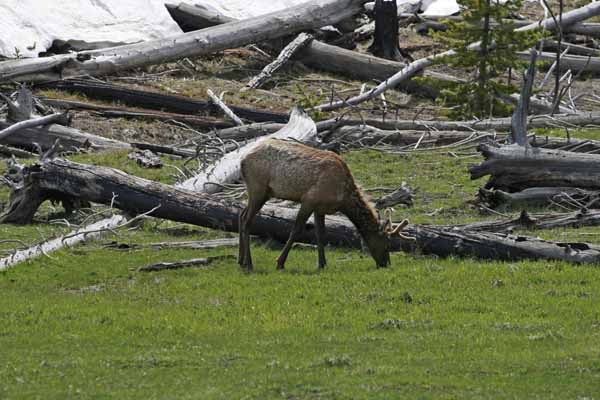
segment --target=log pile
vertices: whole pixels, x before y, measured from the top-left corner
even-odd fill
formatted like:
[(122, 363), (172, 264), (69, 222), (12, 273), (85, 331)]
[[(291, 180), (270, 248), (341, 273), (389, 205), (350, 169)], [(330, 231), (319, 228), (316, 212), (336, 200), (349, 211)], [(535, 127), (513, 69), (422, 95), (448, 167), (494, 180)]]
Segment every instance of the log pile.
[[(564, 214), (522, 213), (520, 217), (458, 225), (413, 225), (405, 231), (417, 241), (392, 241), (392, 250), (412, 253), (502, 260), (541, 259), (586, 263), (600, 263), (600, 246), (584, 243), (563, 243), (514, 234), (515, 229), (540, 229), (599, 225), (600, 217), (594, 209), (600, 197), (600, 140), (571, 138), (568, 129), (600, 124), (600, 112), (575, 112), (578, 97), (569, 91), (581, 72), (600, 72), (599, 50), (569, 36), (575, 43), (545, 39), (537, 49), (520, 54), (531, 61), (513, 117), (464, 121), (426, 120), (419, 117), (400, 119), (391, 111), (413, 106), (396, 104), (387, 97), (394, 88), (419, 97), (419, 101), (439, 97), (439, 82), (465, 83), (466, 79), (428, 70), (438, 62), (458, 53), (452, 49), (411, 58), (398, 38), (398, 23), (408, 20), (406, 15), (398, 15), (396, 1), (375, 1), (375, 22), (355, 18), (363, 9), (364, 0), (311, 0), (299, 6), (245, 20), (237, 20), (182, 3), (165, 5), (185, 33), (172, 38), (30, 59), (17, 59), (0, 62), (1, 97), (6, 104), (6, 119), (0, 122), (0, 153), (16, 157), (32, 157), (39, 153), (39, 162), (25, 166), (13, 160), (1, 182), (10, 187), (10, 201), (0, 216), (0, 223), (31, 224), (41, 204), (48, 200), (61, 203), (67, 212), (95, 204), (122, 211), (128, 217), (140, 215), (234, 232), (238, 232), (238, 216), (244, 205), (236, 199), (244, 194), (239, 187), (241, 158), (267, 137), (298, 141), (337, 152), (367, 148), (403, 156), (425, 152), (447, 153), (456, 159), (477, 147), (484, 160), (468, 169), (473, 179), (490, 176), (478, 197), (484, 207), (506, 210), (556, 204), (572, 209)], [(228, 103), (224, 91), (202, 87), (202, 99), (136, 86), (111, 83), (133, 69), (173, 63), (185, 70), (196, 66), (189, 58), (212, 55), (244, 46), (270, 60), (244, 79), (242, 93), (250, 100), (242, 105)], [(363, 81), (364, 85), (346, 92), (323, 90), (319, 99), (305, 99), (306, 109), (294, 108), (290, 115), (274, 107), (276, 111), (257, 108), (250, 98), (257, 93), (273, 95), (274, 80), (289, 63)], [(193, 133), (184, 145), (113, 139), (71, 127), (73, 113), (82, 110), (103, 118), (129, 118), (175, 125)], [(65, 156), (73, 152), (126, 151), (141, 165), (158, 168), (165, 165), (156, 153), (187, 160), (177, 172), (188, 179), (174, 186), (146, 180), (112, 168), (69, 161)], [(540, 30), (568, 32), (572, 35), (597, 36), (597, 24), (584, 21), (600, 14), (600, 3), (592, 3), (553, 19), (516, 23), (516, 31)], [(250, 233), (285, 243), (294, 224), (296, 210), (269, 203), (253, 225)], [(554, 103), (533, 97), (536, 62), (553, 62), (558, 55), (541, 50), (557, 51), (560, 62), (549, 70), (567, 83), (568, 100)], [(328, 244), (361, 248), (361, 240), (350, 221), (336, 215), (326, 218)], [(376, 202), (377, 208), (414, 204), (413, 190), (399, 184)], [(8, 261), (0, 258), (0, 270), (22, 260), (60, 247), (60, 238), (17, 253)], [(98, 229), (112, 229), (126, 221), (117, 217), (74, 231), (70, 243), (81, 241)], [(146, 267), (150, 271), (208, 264), (214, 259), (209, 258), (177, 263), (163, 263)], [(534, 134), (532, 128), (560, 128), (567, 130), (567, 138)], [(34, 97), (25, 86), (20, 89), (15, 101), (10, 94), (15, 82), (29, 82), (42, 97)], [(314, 244), (314, 224), (309, 221), (297, 241)], [(370, 36), (375, 36), (367, 54), (349, 49)], [(444, 29), (443, 22), (433, 19), (423, 21), (429, 28)], [(75, 99), (56, 98), (56, 93), (70, 93)], [(469, 51), (480, 52), (480, 43), (470, 44)], [(91, 101), (112, 101), (109, 106)], [(536, 113), (550, 111), (550, 115), (532, 115)], [(198, 161), (198, 171), (189, 166)]]

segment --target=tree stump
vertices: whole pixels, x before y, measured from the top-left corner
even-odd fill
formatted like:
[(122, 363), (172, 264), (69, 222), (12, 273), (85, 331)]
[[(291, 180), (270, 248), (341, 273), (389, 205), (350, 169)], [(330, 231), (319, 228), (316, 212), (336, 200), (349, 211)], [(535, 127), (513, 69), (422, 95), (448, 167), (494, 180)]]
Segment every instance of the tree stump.
[(398, 16), (396, 0), (376, 0), (375, 5), (375, 26), (374, 39), (368, 51), (375, 56), (391, 60), (400, 61), (413, 60), (399, 48), (398, 41)]

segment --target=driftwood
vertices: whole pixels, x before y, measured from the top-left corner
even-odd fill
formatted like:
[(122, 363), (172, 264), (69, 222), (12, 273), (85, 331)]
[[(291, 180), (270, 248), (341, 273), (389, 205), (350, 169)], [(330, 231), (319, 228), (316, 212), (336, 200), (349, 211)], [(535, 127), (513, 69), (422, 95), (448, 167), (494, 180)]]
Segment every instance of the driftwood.
[(574, 187), (591, 190), (600, 190), (600, 156), (593, 154), (580, 154), (559, 150), (552, 150), (513, 145), (497, 148), (483, 144), (478, 147), (485, 159), (481, 164), (470, 167), (471, 178), (475, 179), (490, 175), (484, 189), (496, 189), (511, 192), (520, 191), (532, 187)]
[(260, 143), (267, 138), (289, 139), (307, 143), (316, 142), (317, 130), (315, 124), (309, 116), (302, 110), (295, 107), (292, 111), (289, 122), (281, 130), (241, 147), (237, 150), (227, 154), (214, 165), (202, 172), (198, 175), (183, 182), (177, 186), (185, 189), (211, 193), (215, 193), (222, 190), (222, 184), (233, 183), (241, 179), (240, 164), (240, 160)]
[(172, 61), (186, 57), (195, 57), (266, 40), (278, 38), (310, 29), (330, 25), (348, 18), (360, 12), (363, 0), (314, 0), (300, 5), (257, 17), (191, 32), (172, 37), (105, 49), (79, 52), (67, 55), (60, 55), (44, 58), (5, 61), (0, 64), (0, 81), (16, 80), (21, 81), (45, 81), (77, 76), (91, 76), (106, 75), (133, 68)]
[[(241, 203), (215, 198), (209, 194), (191, 192), (132, 176), (111, 168), (79, 164), (59, 159), (52, 159), (24, 169), (24, 186), (19, 193), (13, 192), (8, 213), (0, 217), (0, 223), (9, 220), (21, 223), (30, 222), (40, 203), (37, 196), (44, 193), (64, 196), (79, 196), (89, 201), (113, 206), (133, 214), (146, 213), (150, 216), (235, 232), (238, 228), (238, 214), (244, 208)], [(464, 256), (500, 260), (541, 259), (596, 263), (600, 262), (600, 247), (583, 243), (557, 243), (529, 237), (480, 232), (472, 232), (445, 227), (419, 226), (408, 226), (405, 232), (417, 238), (416, 242), (393, 241), (391, 249), (443, 256)], [(259, 236), (270, 237), (281, 242), (286, 242), (295, 220), (295, 211), (271, 206), (264, 207), (251, 226), (251, 233)], [(353, 226), (344, 218), (333, 216), (326, 219), (326, 240), (331, 244), (359, 248), (361, 242)], [(315, 243), (314, 226), (309, 223), (297, 239), (300, 243)], [(26, 201), (16, 201), (17, 197)]]
[[(37, 85), (41, 88), (49, 88), (83, 94), (87, 97), (109, 101), (118, 99), (120, 103), (136, 107), (186, 114), (196, 115), (201, 112), (207, 112), (213, 110), (215, 106), (210, 101), (201, 101), (182, 96), (169, 95), (160, 93), (132, 89), (122, 86), (102, 82), (74, 79), (65, 80)], [(230, 106), (231, 110), (241, 118), (258, 122), (287, 122), (287, 115), (265, 111), (258, 111), (242, 107)]]
[(394, 206), (399, 204), (403, 204), (409, 207), (413, 206), (413, 190), (406, 184), (407, 183), (403, 181), (401, 187), (383, 196), (375, 201), (374, 206), (378, 209), (383, 209)]
[(110, 230), (115, 228), (126, 221), (124, 217), (117, 215), (76, 230), (64, 236), (50, 240), (26, 249), (18, 250), (10, 256), (0, 259), (0, 272), (27, 260), (48, 254), (66, 246), (68, 247), (82, 242), (86, 240), (98, 237)]
[(204, 249), (202, 250), (210, 249), (214, 249), (226, 247), (237, 247), (239, 244), (239, 240), (236, 236), (235, 238), (224, 238), (200, 241), (178, 242), (169, 242), (153, 243), (149, 244), (150, 247), (158, 250), (167, 249), (180, 249), (184, 248), (189, 249)]
[(301, 33), (284, 48), (273, 62), (269, 64), (256, 76), (251, 79), (246, 86), (253, 89), (258, 88), (267, 80), (271, 77), (273, 73), (279, 69), (292, 58), (293, 55), (295, 54), (313, 40), (313, 36), (305, 33)]
[(141, 272), (154, 272), (168, 270), (173, 270), (191, 267), (204, 266), (208, 265), (216, 261), (227, 259), (235, 259), (234, 255), (227, 255), (223, 256), (213, 256), (205, 258), (201, 258), (188, 260), (175, 262), (162, 262), (150, 265), (143, 267), (141, 267), (136, 271)]

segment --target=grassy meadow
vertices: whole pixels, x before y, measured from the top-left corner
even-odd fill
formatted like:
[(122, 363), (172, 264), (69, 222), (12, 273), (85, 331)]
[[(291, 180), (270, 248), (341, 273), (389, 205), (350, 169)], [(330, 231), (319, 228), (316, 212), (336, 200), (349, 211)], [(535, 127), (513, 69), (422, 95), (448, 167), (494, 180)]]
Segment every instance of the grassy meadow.
[[(304, 247), (293, 249), (284, 271), (275, 271), (275, 259), (282, 246), (268, 241), (252, 242), (256, 273), (243, 274), (233, 258), (202, 267), (152, 273), (136, 272), (137, 268), (151, 263), (237, 253), (236, 247), (216, 250), (153, 250), (142, 246), (130, 249), (105, 248), (107, 242), (135, 244), (228, 237), (232, 234), (158, 220), (146, 220), (141, 227), (54, 253), (0, 273), (0, 399), (268, 399), (523, 398), (600, 399), (600, 272), (597, 267), (554, 262), (502, 262), (434, 257), (394, 253), (389, 269), (376, 269), (372, 258), (356, 250), (327, 248), (329, 266), (320, 273), (316, 267), (316, 250)], [(344, 155), (360, 184), (366, 189), (380, 186), (397, 187), (404, 180), (417, 191), (412, 209), (396, 208), (396, 217), (407, 216), (415, 223), (455, 223), (487, 218), (469, 204), (484, 180), (470, 181), (466, 169), (477, 157), (457, 158), (442, 152), (399, 156), (370, 151), (352, 151)], [(0, 225), (0, 238), (33, 243), (69, 230), (50, 221), (60, 217), (60, 207), (48, 204), (40, 211), (35, 224), (24, 226)], [(147, 171), (138, 167), (122, 153), (106, 155), (72, 156), (72, 160), (113, 166), (135, 174), (172, 183), (169, 169)], [(600, 229), (587, 228), (538, 233), (559, 240), (600, 241)], [(0, 202), (7, 201), (8, 189), (1, 189)], [(15, 244), (0, 243), (4, 250)]]

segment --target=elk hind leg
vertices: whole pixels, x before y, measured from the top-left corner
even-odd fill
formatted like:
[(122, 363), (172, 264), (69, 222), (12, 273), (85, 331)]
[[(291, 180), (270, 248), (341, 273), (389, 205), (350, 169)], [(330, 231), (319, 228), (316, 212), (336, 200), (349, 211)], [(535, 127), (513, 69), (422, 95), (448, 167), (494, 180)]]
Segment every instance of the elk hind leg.
[(315, 211), (314, 213), (315, 229), (317, 242), (318, 252), (318, 267), (321, 269), (326, 266), (326, 261), (324, 248), (325, 242), (324, 244), (325, 238), (325, 215)]

